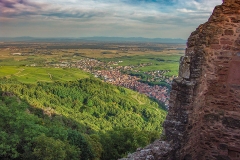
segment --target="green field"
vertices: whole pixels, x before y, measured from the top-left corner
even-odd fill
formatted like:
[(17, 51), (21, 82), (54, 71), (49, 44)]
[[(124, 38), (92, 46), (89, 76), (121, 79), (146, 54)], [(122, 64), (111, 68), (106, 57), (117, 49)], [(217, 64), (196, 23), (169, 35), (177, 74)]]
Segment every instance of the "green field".
[[(105, 62), (115, 61), (116, 62), (123, 61), (117, 65), (122, 66), (134, 66), (134, 70), (142, 72), (164, 70), (170, 71), (164, 74), (167, 76), (177, 76), (178, 72), (180, 55), (181, 57), (184, 53), (184, 45), (175, 45), (151, 44), (150, 46), (144, 45), (144, 47), (140, 44), (108, 44), (107, 48), (101, 44), (90, 44), (82, 48), (80, 44), (78, 47), (73, 44), (62, 44), (56, 45), (46, 43), (48, 44), (37, 44), (42, 45), (41, 49), (34, 44), (31, 45), (27, 44), (21, 44), (20, 47), (16, 44), (16, 49), (13, 50), (9, 49), (0, 49), (0, 66), (29, 66), (34, 65), (43, 67), (49, 64), (58, 63), (63, 61), (68, 62), (72, 62), (77, 61), (84, 58), (91, 58), (99, 60)], [(133, 50), (129, 50), (132, 48), (143, 48), (151, 47), (147, 51)], [(126, 46), (126, 50), (119, 50), (118, 45), (122, 46)], [(151, 45), (155, 47), (160, 46), (159, 50), (152, 50)], [(21, 55), (12, 55), (17, 52), (24, 54)], [(58, 76), (53, 78), (62, 79)], [(49, 81), (49, 78), (44, 78), (45, 80)], [(74, 49), (71, 49), (72, 45), (74, 45)], [(9, 74), (14, 74), (15, 72), (11, 73)], [(27, 77), (31, 79), (31, 76)], [(88, 46), (90, 48), (85, 48)], [(101, 46), (99, 49), (99, 45)], [(32, 54), (25, 54), (30, 53)]]
[(58, 81), (72, 81), (76, 80), (90, 77), (90, 74), (89, 74), (78, 69), (56, 68), (35, 67), (26, 67), (8, 66), (1, 66), (0, 69), (0, 77), (12, 78), (24, 83), (35, 83), (39, 81), (49, 82)]
[[(122, 62), (118, 64), (121, 66), (129, 66), (133, 65), (138, 67), (133, 68), (135, 69), (144, 72), (149, 71), (168, 70), (170, 71), (165, 74), (168, 76), (175, 76), (178, 74), (179, 66), (179, 60), (182, 55), (183, 54), (179, 54), (174, 53), (170, 54), (161, 54), (155, 55), (157, 54), (151, 55), (153, 54), (146, 55), (136, 56), (125, 56), (116, 58), (100, 59), (99, 60), (106, 62), (113, 61), (117, 61), (115, 62), (122, 61)], [(147, 64), (145, 65), (140, 67), (141, 64)]]

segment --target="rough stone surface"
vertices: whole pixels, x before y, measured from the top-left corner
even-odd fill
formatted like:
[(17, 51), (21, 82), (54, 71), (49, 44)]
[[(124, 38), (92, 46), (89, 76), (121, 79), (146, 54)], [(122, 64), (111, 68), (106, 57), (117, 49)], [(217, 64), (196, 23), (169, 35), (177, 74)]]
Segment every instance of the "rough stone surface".
[(179, 77), (174, 80), (172, 84), (172, 89), (170, 99), (170, 106), (168, 115), (164, 125), (166, 141), (157, 141), (142, 149), (128, 156), (125, 160), (217, 160), (240, 160), (240, 0), (224, 0), (222, 5), (216, 6), (212, 15), (206, 23), (198, 27), (191, 35), (188, 40), (185, 56), (181, 58)]

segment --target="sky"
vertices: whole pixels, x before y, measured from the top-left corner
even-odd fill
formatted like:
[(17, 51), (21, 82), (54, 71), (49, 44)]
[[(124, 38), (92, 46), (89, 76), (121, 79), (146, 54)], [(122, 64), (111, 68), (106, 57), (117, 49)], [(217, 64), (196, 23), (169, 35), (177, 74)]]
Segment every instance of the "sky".
[(116, 37), (135, 37), (158, 38), (178, 38), (187, 39), (191, 32), (195, 30), (199, 25), (207, 21), (215, 6), (221, 4), (223, 0), (0, 0), (0, 37), (18, 37), (22, 36), (41, 37), (91, 37), (95, 36)]

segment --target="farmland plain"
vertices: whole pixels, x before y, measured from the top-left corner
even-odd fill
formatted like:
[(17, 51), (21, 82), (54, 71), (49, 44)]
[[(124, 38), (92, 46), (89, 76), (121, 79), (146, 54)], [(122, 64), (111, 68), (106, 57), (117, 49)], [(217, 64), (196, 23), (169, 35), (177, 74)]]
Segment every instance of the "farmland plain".
[[(95, 59), (105, 63), (110, 62), (122, 62), (117, 64), (117, 66), (134, 66), (134, 70), (141, 72), (164, 70), (168, 70), (165, 74), (167, 76), (177, 76), (180, 56), (184, 54), (185, 45), (181, 44), (167, 44), (145, 43), (147, 44), (139, 43), (63, 43), (38, 43), (10, 42), (8, 43), (0, 43), (0, 66), (13, 66), (11, 67), (2, 67), (0, 71), (0, 76), (8, 76), (12, 75), (12, 77), (21, 79), (23, 81), (28, 78), (31, 82), (33, 72), (39, 72), (39, 76), (41, 76), (43, 80), (50, 81), (54, 79), (59, 80), (73, 80), (65, 77), (74, 77), (74, 75), (65, 76), (63, 75), (68, 75), (68, 70), (56, 69), (51, 69), (49, 68), (56, 68), (56, 66), (50, 64), (69, 63), (78, 61), (85, 58)], [(53, 76), (53, 79), (49, 79), (48, 73), (53, 74), (48, 70), (54, 70), (51, 72), (61, 72), (63, 76)], [(22, 74), (18, 76), (14, 74), (21, 71)], [(76, 74), (76, 70), (72, 70), (73, 74)], [(44, 67), (43, 71), (38, 67)], [(75, 67), (69, 66), (67, 68), (73, 68)], [(20, 68), (24, 66), (29, 68)], [(31, 74), (27, 74), (28, 70)], [(62, 68), (67, 66), (62, 65)], [(116, 68), (116, 65), (112, 66)], [(41, 80), (41, 78), (35, 78)]]

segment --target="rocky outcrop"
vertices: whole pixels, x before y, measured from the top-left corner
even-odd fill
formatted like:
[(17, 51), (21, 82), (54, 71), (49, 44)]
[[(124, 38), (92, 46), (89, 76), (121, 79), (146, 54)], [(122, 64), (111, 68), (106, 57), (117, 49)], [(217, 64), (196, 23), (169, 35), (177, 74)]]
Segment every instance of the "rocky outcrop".
[(168, 115), (164, 124), (165, 136), (165, 141), (159, 140), (148, 146), (128, 156), (128, 160), (205, 160), (240, 160), (240, 0), (224, 0), (222, 5), (216, 6), (212, 15), (206, 23), (198, 27), (191, 35), (188, 40), (185, 56), (181, 58), (180, 63), (179, 76), (173, 81), (170, 99), (170, 106)]

